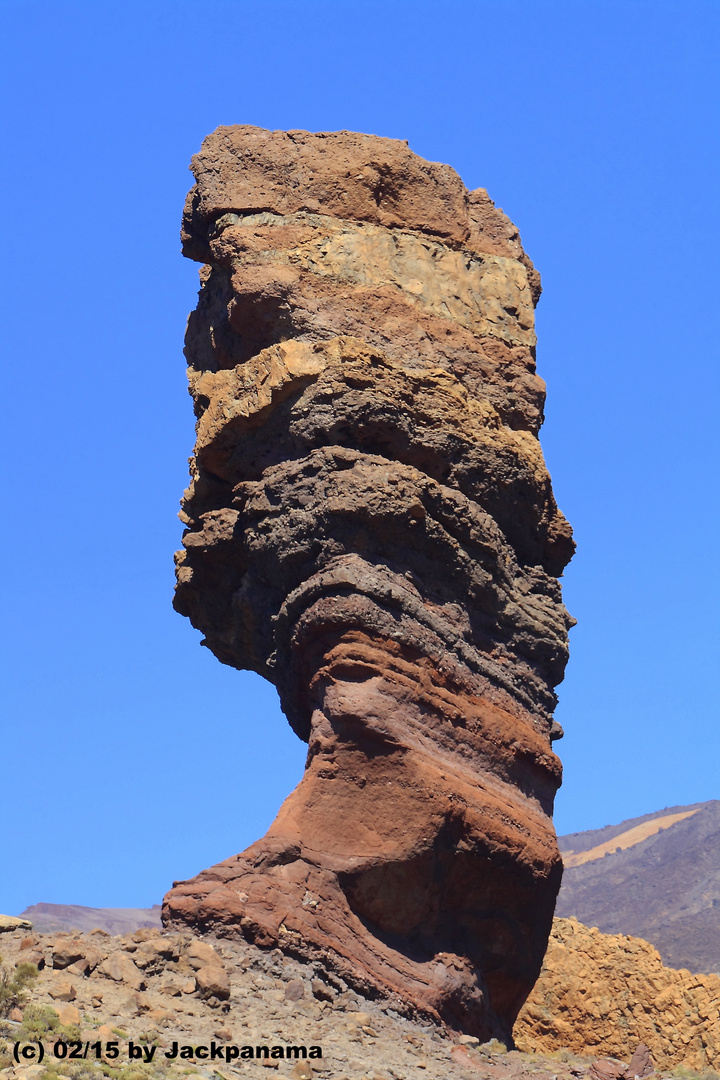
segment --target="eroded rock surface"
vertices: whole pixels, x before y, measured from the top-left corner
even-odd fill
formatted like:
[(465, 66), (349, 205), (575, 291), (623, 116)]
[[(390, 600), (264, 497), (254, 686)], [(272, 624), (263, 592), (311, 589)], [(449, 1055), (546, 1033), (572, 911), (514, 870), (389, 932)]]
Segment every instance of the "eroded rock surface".
[(407, 1006), (481, 1038), (509, 1038), (513, 1022), (540, 969), (562, 869), (550, 816), (561, 767), (552, 751), (554, 692), (567, 660), (568, 617), (557, 579), (573, 550), (570, 528), (556, 507), (538, 438), (545, 388), (535, 372), (533, 310), (540, 284), (513, 225), (482, 190), (469, 193), (451, 168), (421, 160), (401, 142), (344, 132), (324, 135), (225, 126), (206, 139), (192, 166), (197, 182), (188, 199), (183, 227), (184, 252), (202, 263), (200, 302), (189, 320), (186, 352), (197, 419), (197, 443), (182, 513), (188, 527), (178, 561), (177, 609), (191, 619), (221, 662), (258, 672), (276, 685), (288, 721), (309, 746), (306, 773), (265, 837), (246, 851), (171, 889), (162, 912), (167, 925), (245, 938), (323, 962), (366, 994), (398, 994)]
[(628, 1047), (642, 1041), (661, 1070), (681, 1065), (696, 1070), (720, 1068), (720, 977), (715, 974), (692, 974), (689, 970), (665, 967), (657, 950), (643, 939), (621, 935), (607, 935), (572, 918), (555, 919), (541, 975), (518, 1018), (514, 1032), (519, 1049), (529, 1052), (552, 1053), (564, 1050), (584, 1055), (602, 1054), (625, 1059)]

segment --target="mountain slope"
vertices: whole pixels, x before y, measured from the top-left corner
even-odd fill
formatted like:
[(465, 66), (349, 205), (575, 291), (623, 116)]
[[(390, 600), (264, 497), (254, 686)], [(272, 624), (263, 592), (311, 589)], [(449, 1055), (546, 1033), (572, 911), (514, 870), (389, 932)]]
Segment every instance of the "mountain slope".
[(21, 913), (21, 917), (29, 920), (33, 925), (34, 930), (41, 933), (51, 933), (72, 930), (88, 932), (96, 928), (102, 929), (113, 935), (131, 933), (141, 927), (161, 927), (160, 916), (160, 905), (154, 905), (149, 909), (115, 908), (95, 908), (78, 905), (66, 905), (47, 903), (38, 903), (28, 907)]
[(635, 935), (651, 942), (659, 951), (665, 964), (705, 973), (720, 972), (720, 800), (669, 808), (600, 829), (558, 838), (566, 868), (555, 914), (561, 917), (572, 916), (607, 933)]

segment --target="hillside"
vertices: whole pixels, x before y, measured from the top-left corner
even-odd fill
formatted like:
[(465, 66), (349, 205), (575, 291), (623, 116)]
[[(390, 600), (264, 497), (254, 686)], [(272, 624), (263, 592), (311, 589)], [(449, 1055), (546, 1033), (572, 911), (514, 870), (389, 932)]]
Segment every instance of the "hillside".
[(40, 934), (26, 927), (6, 928), (0, 941), (5, 969), (11, 973), (20, 962), (38, 965), (39, 973), (24, 1001), (0, 1007), (0, 1080), (39, 1080), (42, 1065), (13, 1064), (13, 1043), (44, 1040), (48, 1048), (60, 1037), (86, 1046), (82, 1056), (56, 1053), (45, 1080), (187, 1080), (268, 1080), (268, 1065), (286, 1080), (459, 1080), (472, 1075), (489, 1080), (627, 1080), (647, 1073), (605, 1062), (588, 1072), (587, 1066), (602, 1054), (629, 1061), (643, 1042), (661, 1073), (692, 1079), (678, 1068), (704, 1070), (704, 1080), (719, 1080), (706, 1070), (720, 1066), (720, 978), (664, 969), (656, 951), (644, 941), (603, 935), (572, 920), (555, 920), (542, 973), (514, 1028), (518, 1050), (509, 1052), (496, 1040), (483, 1044), (407, 1007), (398, 996), (367, 995), (349, 985), (319, 959), (306, 964), (279, 949), (261, 950), (245, 941), (144, 928), (121, 937), (96, 930), (88, 934)]
[[(7, 1020), (0, 1019), (0, 1080), (37, 1080), (43, 1067), (13, 1064), (13, 1042), (44, 1039), (48, 1049), (60, 1037), (88, 1045), (82, 1058), (52, 1063), (46, 1080), (68, 1080), (200, 1080), (363, 1080), (462, 1080), (470, 1074), (500, 1080), (577, 1080), (590, 1062), (565, 1054), (563, 1060), (534, 1053), (505, 1052), (504, 1046), (457, 1034), (426, 1018), (409, 1015), (399, 999), (366, 998), (320, 964), (302, 964), (279, 950), (261, 950), (240, 940), (202, 938), (145, 928), (119, 938), (98, 931), (86, 935), (40, 934), (21, 929), (2, 934), (0, 942), (6, 966), (29, 961), (40, 966), (39, 977), (22, 1006), (12, 1010)], [(627, 1043), (626, 1060), (636, 1047)]]
[(703, 973), (720, 972), (720, 800), (669, 808), (599, 829), (559, 837), (559, 842), (566, 868), (555, 914), (560, 917), (575, 916), (578, 920), (609, 934), (628, 934), (648, 940), (658, 949), (665, 965)]
[(30, 921), (37, 932), (44, 933), (53, 933), (74, 930), (85, 932), (98, 928), (114, 935), (131, 933), (141, 927), (161, 927), (160, 916), (160, 904), (148, 909), (118, 908), (97, 908), (78, 905), (67, 905), (48, 903), (39, 903), (27, 907), (19, 916)]

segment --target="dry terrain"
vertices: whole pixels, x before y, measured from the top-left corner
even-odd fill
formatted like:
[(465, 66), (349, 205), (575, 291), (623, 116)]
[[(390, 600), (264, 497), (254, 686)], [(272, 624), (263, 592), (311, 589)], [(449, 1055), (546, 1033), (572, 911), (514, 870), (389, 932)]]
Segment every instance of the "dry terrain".
[[(720, 1034), (717, 1009), (720, 980), (702, 976), (694, 980), (662, 967), (655, 951), (644, 942), (610, 939), (571, 920), (557, 920), (542, 976), (515, 1028), (519, 1049), (508, 1052), (498, 1043), (483, 1044), (407, 1011), (400, 999), (367, 1000), (323, 967), (299, 962), (277, 950), (264, 951), (246, 943), (145, 928), (120, 937), (105, 932), (40, 934), (23, 927), (0, 936), (6, 969), (29, 960), (41, 969), (25, 1003), (0, 1024), (1, 1080), (164, 1080), (194, 1074), (207, 1080), (277, 1076), (292, 1080), (310, 1080), (311, 1076), (333, 1080), (440, 1080), (476, 1076), (494, 1080), (569, 1080), (585, 1076), (593, 1060), (611, 1054), (627, 1062), (643, 1036), (666, 1074), (689, 1080), (716, 1065)], [(42, 1039), (48, 1055), (41, 1066), (30, 1060), (19, 1065), (12, 1060), (12, 1045)], [(79, 1059), (58, 1059), (52, 1051), (56, 1043), (80, 1044)], [(98, 1045), (117, 1044), (118, 1058), (96, 1060)], [(692, 1002), (706, 1014), (699, 1033), (697, 1018), (685, 1019)], [(710, 1050), (702, 1060), (697, 1053), (698, 1034)], [(612, 1077), (591, 1073), (591, 1080), (617, 1080), (617, 1064)], [(634, 1021), (644, 1015), (655, 1019), (655, 1028)], [(267, 1047), (270, 1058), (258, 1060), (258, 1048)], [(175, 1042), (179, 1055), (168, 1060)], [(624, 944), (625, 966), (618, 962)], [(130, 1047), (142, 1060), (130, 1059)]]
[[(163, 934), (143, 928), (130, 936), (112, 937), (104, 933), (40, 935), (23, 929), (2, 935), (0, 942), (6, 965), (29, 959), (44, 964), (20, 1020), (0, 1022), (7, 1047), (38, 1034), (38, 1005), (44, 1012), (46, 1063), (16, 1066), (5, 1053), (1, 1080), (69, 1077), (73, 1080), (100, 1080), (101, 1074), (122, 1080), (180, 1077), (194, 1073), (208, 1080), (232, 1080), (236, 1077), (284, 1077), (299, 1080), (313, 1076), (335, 1080), (403, 1080), (418, 1076), (431, 1080), (478, 1075), (500, 1080), (532, 1074), (539, 1080), (566, 1080), (583, 1075), (588, 1063), (570, 1054), (543, 1056), (504, 1051), (501, 1046), (478, 1047), (476, 1038), (458, 1036), (418, 1017), (401, 1016), (390, 1001), (370, 1001), (349, 990), (342, 980), (283, 955), (278, 949), (268, 953), (242, 943), (193, 938), (190, 934)], [(257, 1046), (322, 1048), (322, 1057), (269, 1059), (203, 1060), (194, 1057), (167, 1061), (173, 1042), (183, 1046), (252, 1048), (255, 1055)], [(74, 1062), (54, 1059), (51, 1048), (60, 1039), (89, 1044), (88, 1058)], [(95, 1061), (94, 1044), (118, 1043), (119, 1057), (113, 1062)], [(157, 1046), (150, 1064), (127, 1060), (131, 1042), (135, 1048)]]

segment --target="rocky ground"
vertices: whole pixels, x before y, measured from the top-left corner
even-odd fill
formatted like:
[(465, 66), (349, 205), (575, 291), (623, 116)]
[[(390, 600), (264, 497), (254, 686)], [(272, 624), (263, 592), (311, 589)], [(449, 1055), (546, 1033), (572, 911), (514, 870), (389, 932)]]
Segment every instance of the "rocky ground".
[[(565, 1052), (543, 1055), (506, 1050), (499, 1044), (478, 1045), (476, 1040), (400, 1014), (386, 1001), (369, 1001), (356, 995), (340, 980), (275, 951), (267, 953), (244, 943), (195, 938), (187, 934), (169, 934), (146, 928), (129, 935), (113, 937), (102, 931), (38, 935), (23, 928), (1, 935), (0, 945), (6, 970), (22, 962), (36, 963), (41, 970), (23, 1005), (0, 1023), (1, 1080), (99, 1080), (103, 1075), (118, 1080), (150, 1080), (195, 1074), (208, 1080), (274, 1076), (295, 1080), (308, 1080), (313, 1076), (330, 1080), (407, 1080), (418, 1077), (434, 1080), (474, 1075), (496, 1080), (533, 1076), (537, 1080), (567, 1080), (584, 1075), (591, 1061)], [(36, 1044), (41, 1039), (47, 1055), (42, 1065), (29, 1058), (13, 1061), (14, 1043)], [(232, 1047), (255, 1054), (257, 1046), (275, 1048), (275, 1057), (232, 1060)], [(58, 1059), (52, 1048), (59, 1042), (80, 1044), (79, 1057)], [(285, 1057), (287, 1046), (321, 1048), (322, 1057)], [(96, 1059), (98, 1042), (105, 1052), (108, 1042), (117, 1044), (118, 1057)], [(214, 1046), (224, 1054), (213, 1061), (199, 1057), (198, 1048)], [(178, 1044), (179, 1056), (169, 1061), (174, 1043)], [(196, 1052), (181, 1058), (183, 1046)]]

